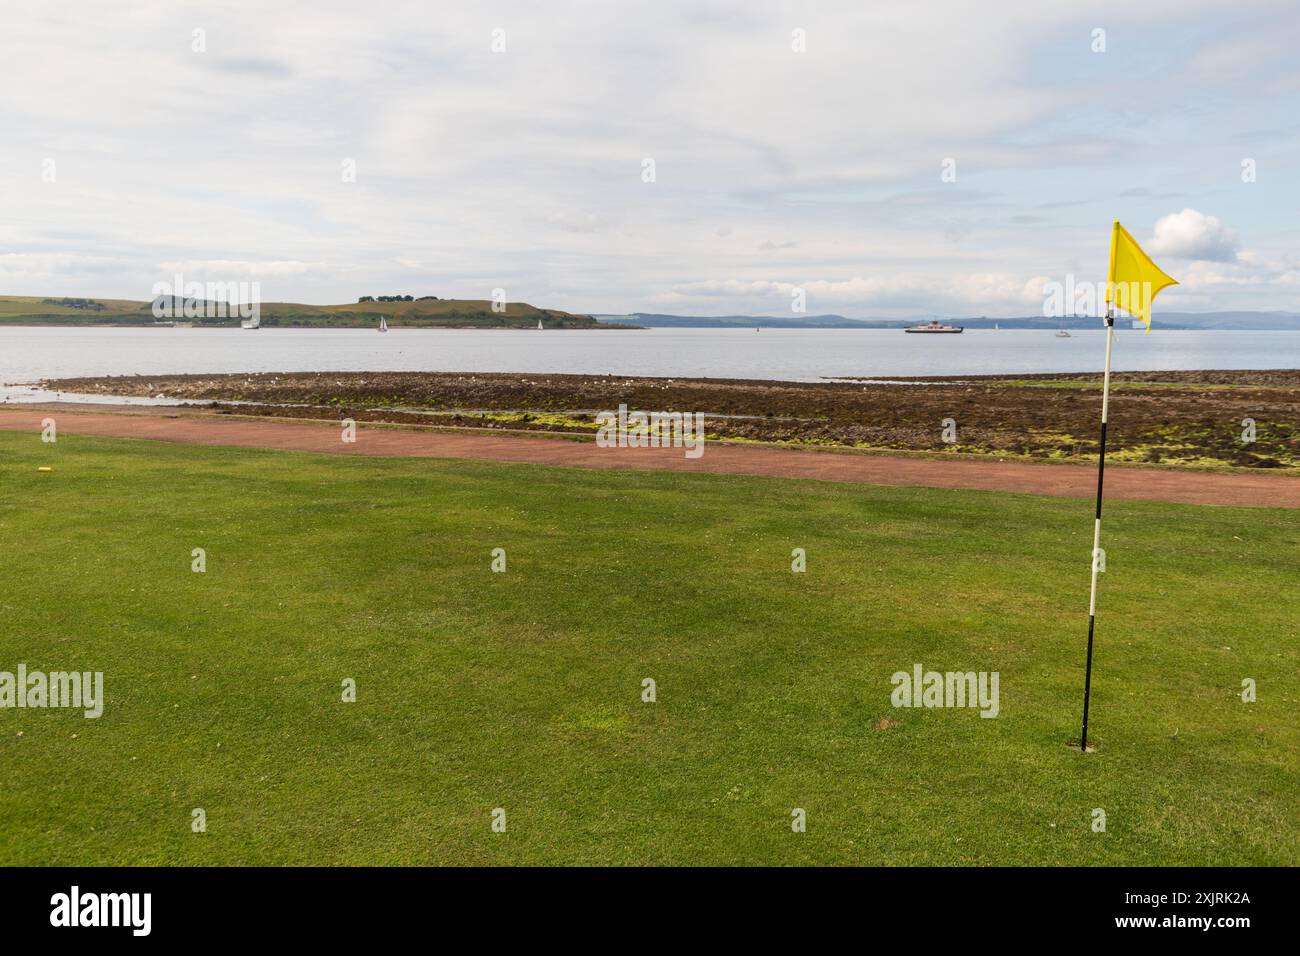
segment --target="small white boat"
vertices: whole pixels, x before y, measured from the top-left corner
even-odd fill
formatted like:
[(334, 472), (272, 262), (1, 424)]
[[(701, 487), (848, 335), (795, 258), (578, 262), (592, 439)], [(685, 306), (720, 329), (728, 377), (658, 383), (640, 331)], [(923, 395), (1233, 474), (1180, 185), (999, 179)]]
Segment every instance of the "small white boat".
[(1064, 329), (1060, 329), (1055, 333), (1055, 337), (1062, 338), (1067, 338), (1072, 337), (1070, 332)]
[(543, 326), (542, 321), (539, 317), (537, 328), (537, 330), (543, 330)]
[(386, 318), (381, 316), (378, 328), (378, 332), (387, 332), (388, 328)]
[(241, 329), (248, 330), (255, 330), (260, 328), (260, 317), (253, 317), (253, 318), (241, 320)]

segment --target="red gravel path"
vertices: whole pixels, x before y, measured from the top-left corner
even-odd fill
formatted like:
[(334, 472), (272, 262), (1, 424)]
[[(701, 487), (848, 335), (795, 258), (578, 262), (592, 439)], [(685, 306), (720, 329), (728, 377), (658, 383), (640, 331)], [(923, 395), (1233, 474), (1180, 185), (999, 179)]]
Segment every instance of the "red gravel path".
[[(661, 469), (677, 471), (763, 475), (875, 484), (995, 490), (1085, 498), (1095, 494), (1095, 468), (1086, 465), (959, 459), (949, 460), (718, 444), (706, 445), (702, 458), (687, 460), (682, 449), (603, 449), (588, 441), (481, 433), (359, 427), (355, 444), (342, 443), (338, 424), (328, 422), (280, 421), (217, 415), (197, 408), (169, 409), (53, 404), (0, 407), (0, 429), (40, 432), (42, 418), (55, 417), (59, 430), (71, 434), (147, 439), (206, 445), (222, 445), (366, 455), (484, 459), (603, 469)], [(1300, 477), (1285, 474), (1215, 473), (1117, 466), (1106, 470), (1107, 499), (1141, 499), (1183, 503), (1300, 508)]]

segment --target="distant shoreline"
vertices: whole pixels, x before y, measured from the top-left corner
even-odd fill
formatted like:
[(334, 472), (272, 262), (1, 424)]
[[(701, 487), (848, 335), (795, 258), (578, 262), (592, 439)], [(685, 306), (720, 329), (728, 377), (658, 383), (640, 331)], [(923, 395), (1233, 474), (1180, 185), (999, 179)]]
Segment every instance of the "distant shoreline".
[[(150, 329), (184, 331), (255, 331), (273, 330), (310, 331), (376, 331), (372, 326), (356, 324), (262, 324), (258, 330), (244, 330), (237, 324), (193, 324), (149, 323), (92, 323), (44, 322), (40, 323), (20, 322), (6, 322), (0, 319), (0, 329)], [(535, 326), (521, 325), (499, 325), (486, 326), (476, 325), (390, 324), (387, 331), (538, 331)], [(640, 326), (602, 325), (573, 328), (561, 327), (541, 330), (554, 332), (575, 331), (591, 331), (601, 328), (645, 331)]]
[[(209, 330), (232, 331), (292, 330), (301, 331), (344, 330), (374, 331), (373, 326), (362, 324), (291, 323), (263, 322), (258, 330), (242, 330), (237, 322), (221, 324), (206, 323), (196, 320), (191, 324), (147, 322), (10, 322), (0, 317), (0, 329), (149, 329), (191, 331)], [(591, 331), (598, 330), (645, 331), (653, 329), (676, 331), (719, 331), (752, 332), (757, 328), (767, 331), (819, 331), (904, 332), (905, 325), (799, 325), (771, 325), (751, 326), (729, 325), (635, 325), (620, 323), (597, 322), (593, 325), (544, 328), (540, 331)], [(415, 323), (407, 324), (400, 322), (388, 326), (388, 331), (538, 331), (534, 325), (456, 325)], [(963, 325), (966, 332), (1027, 332), (1051, 333), (1060, 328), (1073, 332), (1106, 331), (1099, 319), (1097, 324), (1052, 326), (1009, 326), (998, 328)], [(1166, 324), (1156, 327), (1160, 332), (1235, 332), (1290, 333), (1300, 332), (1300, 328), (1253, 328), (1205, 327)], [(1119, 332), (1137, 331), (1142, 334), (1143, 328), (1116, 324)]]
[(102, 327), (175, 327), (172, 323), (184, 323), (186, 327), (240, 328), (242, 320), (258, 317), (262, 328), (376, 328), (383, 321), (393, 328), (539, 328), (546, 329), (583, 328), (615, 328), (597, 322), (592, 316), (533, 306), (529, 303), (498, 298), (479, 300), (439, 298), (433, 295), (362, 297), (358, 301), (326, 305), (264, 301), (254, 283), (250, 289), (207, 290), (207, 299), (179, 295), (160, 295), (145, 301), (107, 298), (14, 296), (0, 295), (0, 326), (97, 328)]

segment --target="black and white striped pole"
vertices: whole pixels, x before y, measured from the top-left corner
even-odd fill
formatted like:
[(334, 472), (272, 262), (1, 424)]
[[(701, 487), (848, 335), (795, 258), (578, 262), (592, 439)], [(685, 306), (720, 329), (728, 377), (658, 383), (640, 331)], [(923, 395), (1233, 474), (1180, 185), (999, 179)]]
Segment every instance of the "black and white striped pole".
[(1106, 317), (1107, 335), (1100, 436), (1100, 444), (1093, 545), (1086, 671), (1081, 740), (1081, 751), (1086, 752), (1091, 673), (1093, 652), (1097, 582), (1099, 569), (1103, 484), (1107, 429), (1109, 390), (1114, 329), (1113, 308), (1108, 304)]

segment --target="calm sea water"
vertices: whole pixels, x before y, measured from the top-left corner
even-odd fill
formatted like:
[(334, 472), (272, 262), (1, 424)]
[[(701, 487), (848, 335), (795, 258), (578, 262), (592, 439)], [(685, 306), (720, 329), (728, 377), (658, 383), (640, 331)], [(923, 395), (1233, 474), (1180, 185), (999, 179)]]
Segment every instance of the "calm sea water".
[[(1067, 340), (1041, 330), (969, 330), (959, 335), (908, 335), (899, 330), (740, 330), (680, 329), (567, 331), (559, 330), (427, 330), (265, 329), (255, 331), (155, 328), (0, 328), (0, 383), (7, 401), (47, 397), (10, 386), (42, 379), (80, 376), (277, 371), (503, 371), (765, 379), (810, 381), (851, 376), (931, 375), (1098, 371), (1104, 361), (1104, 331), (1076, 331)], [(1300, 332), (1156, 331), (1149, 335), (1125, 329), (1117, 332), (1114, 361), (1118, 370), (1300, 368)]]

